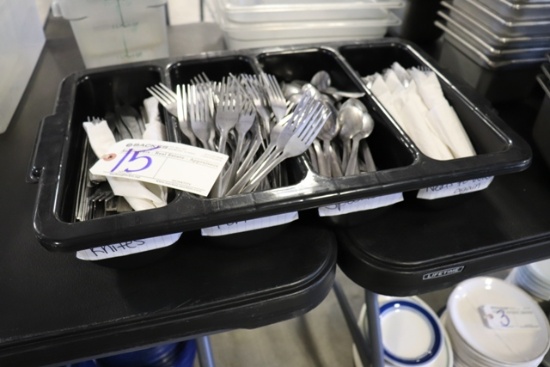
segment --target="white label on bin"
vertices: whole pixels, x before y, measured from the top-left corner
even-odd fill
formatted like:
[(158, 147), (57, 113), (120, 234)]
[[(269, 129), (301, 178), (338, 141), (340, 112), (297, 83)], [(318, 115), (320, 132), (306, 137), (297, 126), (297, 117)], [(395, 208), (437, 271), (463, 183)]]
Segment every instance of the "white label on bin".
[(327, 206), (319, 207), (318, 212), (320, 217), (333, 216), (374, 209), (391, 205), (403, 201), (403, 193), (394, 193), (391, 194), (375, 197), (360, 199), (332, 204)]
[(453, 196), (479, 191), (487, 188), (493, 180), (494, 176), (487, 177), (452, 183), (434, 186), (422, 189), (418, 191), (417, 198), (420, 199), (430, 200)]
[(539, 328), (540, 326), (536, 317), (530, 307), (512, 307), (488, 305), (484, 305), (479, 308), (483, 322), (488, 328), (495, 329), (504, 329), (519, 328), (526, 329)]
[(95, 261), (124, 256), (143, 252), (162, 248), (170, 246), (178, 240), (182, 233), (175, 233), (173, 234), (165, 235), (143, 239), (121, 242), (79, 251), (76, 253), (76, 257), (81, 260), (91, 261)]
[(299, 218), (298, 212), (287, 213), (281, 214), (246, 220), (214, 226), (201, 229), (202, 236), (220, 236), (255, 230), (272, 227), (292, 222)]
[(228, 158), (227, 155), (188, 145), (170, 142), (136, 139), (119, 141), (109, 149), (109, 153), (103, 155), (90, 170), (92, 174), (102, 176), (118, 177), (146, 182), (190, 192), (203, 196), (207, 196), (219, 175)]

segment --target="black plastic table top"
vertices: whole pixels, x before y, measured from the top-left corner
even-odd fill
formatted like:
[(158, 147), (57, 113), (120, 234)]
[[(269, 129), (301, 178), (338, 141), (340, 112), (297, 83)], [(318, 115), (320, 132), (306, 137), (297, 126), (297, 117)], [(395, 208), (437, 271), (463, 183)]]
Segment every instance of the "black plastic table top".
[(542, 96), (537, 90), (523, 101), (495, 104), (495, 108), (504, 120), (531, 144), (533, 151), (533, 161), (527, 171), (496, 177), (487, 190), (458, 197), (442, 204), (435, 202), (426, 204), (406, 200), (379, 216), (368, 220), (360, 226), (340, 230), (338, 234), (339, 244), (338, 265), (353, 281), (367, 289), (382, 294), (406, 296), (420, 294), (454, 285), (462, 280), (494, 271), (501, 270), (550, 257), (550, 170), (540, 156), (531, 139), (532, 129)]
[[(24, 183), (40, 119), (53, 111), (57, 88), (63, 77), (84, 66), (66, 22), (53, 21), (47, 26), (48, 40), (28, 87), (6, 133), (0, 135), (0, 169), (2, 173), (0, 219), (0, 366), (55, 365), (136, 348), (185, 339), (209, 333), (236, 328), (253, 328), (301, 315), (319, 304), (331, 289), (336, 267), (336, 242), (334, 234), (329, 230), (316, 228), (300, 222), (293, 224), (278, 236), (257, 246), (245, 247), (229, 247), (207, 242), (196, 233), (185, 233), (164, 257), (148, 265), (131, 269), (117, 269), (77, 260), (74, 253), (48, 253), (35, 239), (32, 224), (32, 213), (38, 186)], [(219, 31), (209, 33), (208, 25), (198, 28), (182, 28), (183, 36), (195, 33), (205, 48), (218, 48)], [(202, 51), (191, 48), (190, 53)], [(186, 42), (194, 48), (198, 44)]]

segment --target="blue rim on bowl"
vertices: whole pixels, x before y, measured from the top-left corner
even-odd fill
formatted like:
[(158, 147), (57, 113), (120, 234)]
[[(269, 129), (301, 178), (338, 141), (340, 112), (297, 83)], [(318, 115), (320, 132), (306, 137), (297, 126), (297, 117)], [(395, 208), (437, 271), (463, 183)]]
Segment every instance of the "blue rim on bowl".
[(429, 348), (422, 355), (412, 359), (403, 358), (390, 352), (384, 347), (384, 353), (387, 358), (392, 361), (403, 365), (418, 366), (429, 362), (438, 355), (442, 345), (442, 334), (439, 326), (435, 318), (425, 309), (422, 306), (410, 301), (402, 300), (394, 300), (396, 301), (391, 301), (380, 306), (380, 317), (382, 318), (384, 314), (394, 309), (396, 305), (413, 310), (421, 315), (429, 324), (433, 331), (433, 340)]

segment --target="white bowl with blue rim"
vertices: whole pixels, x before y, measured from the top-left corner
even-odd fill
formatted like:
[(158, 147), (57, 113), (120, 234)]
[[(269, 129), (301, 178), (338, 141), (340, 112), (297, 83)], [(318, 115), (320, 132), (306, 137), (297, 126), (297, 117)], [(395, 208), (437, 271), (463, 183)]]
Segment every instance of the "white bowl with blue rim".
[[(453, 365), (452, 350), (447, 336), (436, 314), (427, 304), (417, 297), (397, 297), (379, 296), (380, 320), (383, 346), (386, 365), (397, 366), (446, 367)], [(359, 320), (365, 333), (368, 333), (368, 324), (364, 315), (366, 307), (363, 307)]]
[(384, 357), (392, 364), (398, 366), (424, 366), (428, 365), (437, 358), (442, 349), (444, 341), (441, 327), (435, 314), (428, 309), (417, 303), (406, 299), (396, 299), (387, 302), (380, 305), (380, 321), (384, 351)]

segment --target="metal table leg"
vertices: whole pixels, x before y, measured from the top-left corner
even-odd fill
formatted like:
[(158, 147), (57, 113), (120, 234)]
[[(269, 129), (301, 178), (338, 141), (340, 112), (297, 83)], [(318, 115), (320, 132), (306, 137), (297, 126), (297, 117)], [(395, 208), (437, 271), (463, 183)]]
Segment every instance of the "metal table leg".
[(357, 323), (356, 318), (342, 289), (338, 282), (333, 282), (333, 290), (336, 296), (344, 316), (347, 325), (350, 332), (357, 351), (362, 364), (365, 367), (370, 365), (369, 349), (366, 341)]
[(377, 294), (376, 294), (365, 289), (365, 300), (367, 308), (367, 314), (369, 339), (372, 350), (372, 367), (384, 367), (383, 348), (381, 330), (380, 326), (379, 309)]
[(196, 339), (197, 341), (197, 347), (199, 362), (201, 367), (215, 367), (210, 341), (208, 336), (203, 336)]

